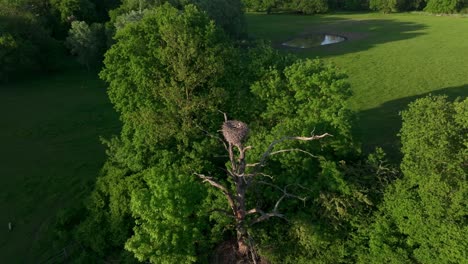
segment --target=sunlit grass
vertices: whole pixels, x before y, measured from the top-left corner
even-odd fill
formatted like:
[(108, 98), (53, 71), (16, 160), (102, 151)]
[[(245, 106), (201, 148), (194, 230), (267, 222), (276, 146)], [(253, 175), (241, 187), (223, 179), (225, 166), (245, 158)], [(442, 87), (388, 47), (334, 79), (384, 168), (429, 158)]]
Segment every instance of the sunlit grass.
[(397, 156), (398, 140), (396, 136), (401, 124), (398, 114), (412, 100), (430, 93), (436, 94), (443, 93), (452, 96), (468, 96), (468, 51), (468, 40), (468, 22), (467, 18), (427, 16), (412, 14), (394, 14), (390, 15), (374, 14), (335, 14), (315, 16), (247, 14), (249, 31), (252, 36), (269, 39), (279, 48), (278, 44), (295, 36), (302, 35), (312, 32), (349, 34), (349, 40), (338, 44), (302, 50), (286, 49), (287, 52), (296, 52), (299, 56), (312, 58), (319, 57), (335, 64), (348, 74), (354, 95), (350, 103), (351, 108), (359, 112), (360, 119), (355, 129), (355, 133), (367, 150), (372, 149), (379, 144), (394, 156)]

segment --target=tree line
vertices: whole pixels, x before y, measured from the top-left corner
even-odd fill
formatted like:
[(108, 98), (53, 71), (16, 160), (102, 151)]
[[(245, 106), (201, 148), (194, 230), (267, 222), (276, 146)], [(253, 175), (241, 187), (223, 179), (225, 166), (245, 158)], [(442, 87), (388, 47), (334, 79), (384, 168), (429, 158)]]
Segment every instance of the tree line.
[(176, 7), (180, 8), (188, 3), (191, 3), (203, 10), (230, 36), (238, 38), (246, 35), (242, 3), (238, 1), (215, 0), (102, 0), (0, 0), (0, 82), (12, 79), (24, 72), (41, 74), (56, 71), (69, 64), (70, 55), (74, 55), (79, 63), (89, 69), (93, 68), (97, 69), (102, 66), (103, 54), (113, 43), (113, 38), (117, 28), (122, 27), (126, 24), (140, 19), (145, 11), (156, 6), (159, 6), (167, 2)]
[(0, 0), (0, 81), (12, 80), (22, 72), (39, 73), (44, 73), (56, 71), (69, 64), (70, 55), (74, 55), (79, 63), (89, 69), (102, 67), (103, 53), (113, 44), (113, 38), (117, 28), (123, 27), (127, 23), (141, 19), (145, 10), (161, 5), (167, 2), (179, 9), (189, 3), (193, 4), (208, 13), (209, 17), (229, 35), (236, 38), (246, 37), (245, 23), (243, 15), (243, 10), (274, 12), (281, 11), (296, 12), (304, 14), (323, 13), (338, 10), (378, 10), (386, 13), (415, 10), (422, 10), (433, 13), (455, 13), (464, 8), (466, 0), (319, 0), (238, 0), (234, 1), (222, 0), (107, 0), (104, 1), (92, 0)]
[(359, 143), (352, 136), (355, 114), (346, 105), (352, 93), (345, 74), (320, 60), (301, 59), (277, 51), (261, 41), (238, 38), (243, 31), (242, 17), (221, 23), (201, 5), (190, 2), (184, 4), (169, 2), (148, 6), (136, 1), (130, 10), (124, 4), (115, 10), (112, 44), (106, 53), (100, 77), (108, 83), (108, 95), (122, 122), (121, 134), (102, 140), (107, 147), (107, 160), (84, 207), (70, 209), (57, 219), (58, 241), (77, 240), (85, 249), (75, 262), (88, 263), (113, 260), (128, 263), (148, 261), (152, 263), (207, 263), (216, 260), (226, 263), (251, 262), (292, 263), (462, 263), (466, 260), (468, 227), (467, 223), (468, 99), (453, 102), (442, 96), (431, 96), (414, 101), (402, 114), (403, 126), (400, 131), (403, 159), (400, 164), (390, 164), (380, 148), (371, 153), (362, 153)]
[(306, 14), (324, 13), (332, 11), (360, 11), (377, 10), (385, 13), (394, 12), (399, 12), (421, 10), (431, 13), (442, 14), (458, 12), (467, 5), (466, 0), (242, 0), (248, 10), (266, 12), (268, 13), (285, 11)]

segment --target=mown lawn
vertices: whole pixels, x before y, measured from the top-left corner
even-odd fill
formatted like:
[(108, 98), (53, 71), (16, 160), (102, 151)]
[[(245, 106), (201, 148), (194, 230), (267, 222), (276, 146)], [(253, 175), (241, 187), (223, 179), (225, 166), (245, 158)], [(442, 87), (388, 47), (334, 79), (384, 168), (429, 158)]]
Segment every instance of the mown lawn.
[[(0, 263), (38, 263), (56, 252), (57, 245), (51, 236), (55, 217), (60, 210), (80, 203), (89, 193), (105, 158), (104, 149), (99, 140), (99, 136), (107, 136), (118, 131), (119, 124), (116, 115), (108, 101), (105, 91), (105, 84), (98, 79), (97, 74), (78, 70), (72, 70), (52, 76), (27, 78), (23, 81), (0, 85), (0, 147)], [(8, 222), (13, 223), (13, 230), (8, 232)]]
[[(320, 57), (335, 64), (348, 74), (354, 95), (350, 103), (351, 108), (358, 111), (359, 120), (355, 128), (355, 134), (363, 143), (364, 149), (369, 150), (380, 145), (395, 158), (399, 156), (397, 151), (399, 143), (396, 135), (401, 127), (401, 122), (398, 113), (410, 102), (419, 97), (429, 94), (446, 94), (453, 98), (458, 96), (467, 97), (468, 91), (468, 18), (430, 16), (414, 14), (397, 14), (387, 15), (372, 13), (370, 14), (335, 14), (315, 16), (247, 14), (249, 31), (252, 36), (271, 40), (276, 47), (285, 51), (297, 53), (299, 56), (311, 58)], [(348, 36), (348, 40), (342, 43), (302, 50), (282, 48), (280, 44), (296, 36), (311, 34), (309, 33), (332, 33)]]

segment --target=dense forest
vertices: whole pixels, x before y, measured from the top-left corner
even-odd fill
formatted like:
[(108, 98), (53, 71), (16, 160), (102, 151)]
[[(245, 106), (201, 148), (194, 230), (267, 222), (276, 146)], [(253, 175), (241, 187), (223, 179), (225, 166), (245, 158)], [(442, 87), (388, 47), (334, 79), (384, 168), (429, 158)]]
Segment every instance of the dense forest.
[(431, 95), (414, 101), (401, 113), (402, 125), (400, 133), (402, 160), (389, 161), (381, 148), (366, 154), (351, 133), (357, 116), (347, 104), (352, 94), (346, 75), (337, 67), (318, 59), (305, 59), (274, 49), (269, 43), (248, 36), (244, 14), (245, 10), (263, 12), (288, 12), (309, 14), (348, 10), (394, 12), (418, 10), (439, 14), (461, 12), (465, 6), (463, 0), (244, 0), (17, 0), (0, 0), (0, 82), (12, 82), (26, 72), (32, 74), (48, 74), (59, 71), (72, 58), (89, 71), (99, 71), (99, 77), (108, 84), (107, 94), (122, 124), (120, 134), (101, 140), (106, 147), (107, 160), (98, 176), (92, 193), (79, 208), (71, 208), (57, 220), (57, 241), (77, 241), (83, 249), (72, 260), (77, 263), (119, 262), (188, 263), (467, 263), (468, 241), (468, 99)]

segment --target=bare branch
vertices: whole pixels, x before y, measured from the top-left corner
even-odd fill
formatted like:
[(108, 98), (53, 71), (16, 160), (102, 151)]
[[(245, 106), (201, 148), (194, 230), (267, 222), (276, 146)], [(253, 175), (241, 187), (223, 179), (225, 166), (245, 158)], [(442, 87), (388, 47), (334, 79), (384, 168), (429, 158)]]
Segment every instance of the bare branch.
[(283, 189), (278, 186), (274, 184), (262, 181), (257, 181), (257, 183), (258, 183), (272, 187), (278, 190), (284, 194), (279, 198), (275, 204), (274, 208), (273, 208), (272, 212), (276, 213), (281, 202), (286, 198), (294, 198), (303, 201), (305, 204), (305, 202), (307, 199), (307, 197), (303, 197), (292, 194), (287, 191), (287, 188), (291, 186), (296, 186), (302, 189), (308, 190), (308, 189), (298, 184), (291, 184), (284, 187)]
[(220, 112), (222, 114), (223, 114), (225, 121), (228, 121), (227, 116), (228, 115), (224, 112), (220, 110), (217, 111)]
[(250, 225), (254, 225), (255, 224), (266, 220), (272, 217), (278, 217), (288, 221), (283, 214), (281, 214), (277, 212), (273, 212), (265, 213), (261, 210), (257, 208), (255, 208), (248, 211), (247, 214), (253, 214), (257, 213), (261, 215), (250, 222)]
[(247, 146), (243, 148), (243, 150), (244, 152), (248, 150), (252, 149), (252, 146)]
[(258, 175), (270, 178), (270, 179), (274, 179), (274, 177), (270, 175), (263, 173), (257, 173), (257, 175)]
[[(282, 138), (278, 140), (273, 141), (269, 146), (266, 151), (262, 156), (259, 163), (257, 163), (257, 168), (264, 166), (267, 158), (271, 155), (272, 151), (275, 146), (276, 145), (284, 141), (289, 140), (309, 141), (316, 140), (324, 138), (328, 136), (333, 136), (329, 133), (325, 133), (321, 135), (313, 135), (310, 137), (289, 137), (287, 136)], [(281, 152), (276, 152), (279, 153)]]
[(301, 149), (295, 148), (293, 149), (286, 149), (275, 151), (270, 153), (270, 156), (278, 154), (287, 152), (291, 152), (295, 151), (304, 153), (314, 158), (318, 158), (318, 156), (316, 156), (309, 152), (303, 150)]
[(217, 188), (222, 191), (228, 201), (229, 204), (235, 215), (237, 211), (234, 201), (234, 197), (226, 188), (211, 177), (206, 176), (202, 174), (194, 173), (197, 176), (203, 180), (203, 182), (207, 182), (214, 187)]

